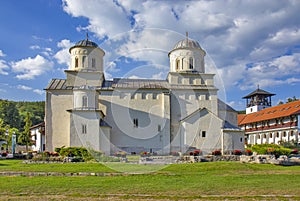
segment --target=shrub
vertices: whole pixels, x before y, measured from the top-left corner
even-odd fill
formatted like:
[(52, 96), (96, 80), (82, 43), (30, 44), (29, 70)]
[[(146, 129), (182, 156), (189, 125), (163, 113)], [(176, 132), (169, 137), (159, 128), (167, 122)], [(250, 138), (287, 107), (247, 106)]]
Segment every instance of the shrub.
[(234, 150), (233, 153), (235, 155), (242, 155), (242, 154), (241, 150)]
[(4, 151), (1, 155), (2, 157), (6, 157), (7, 155), (6, 151), (5, 153)]
[(248, 149), (246, 149), (245, 152), (246, 155), (251, 156), (253, 154), (252, 150)]
[(293, 149), (290, 154), (298, 154), (299, 152), (299, 150), (297, 149)]
[(215, 150), (212, 152), (212, 155), (218, 156), (216, 155), (221, 155), (221, 150)]
[(63, 147), (62, 148), (58, 148), (54, 150), (57, 151), (59, 151), (59, 154), (63, 157), (68, 157), (81, 158), (85, 161), (87, 161), (93, 159), (93, 157), (89, 151), (86, 148), (82, 147), (66, 147), (68, 148)]
[(257, 152), (259, 154), (270, 154), (275, 155), (276, 159), (277, 158), (281, 155), (289, 155), (291, 153), (291, 149), (287, 148), (285, 148), (282, 146), (277, 145), (273, 144), (261, 144), (259, 145), (254, 145), (251, 147), (252, 151)]
[(193, 155), (196, 156), (202, 155), (200, 154), (202, 153), (201, 150), (197, 149), (193, 151)]

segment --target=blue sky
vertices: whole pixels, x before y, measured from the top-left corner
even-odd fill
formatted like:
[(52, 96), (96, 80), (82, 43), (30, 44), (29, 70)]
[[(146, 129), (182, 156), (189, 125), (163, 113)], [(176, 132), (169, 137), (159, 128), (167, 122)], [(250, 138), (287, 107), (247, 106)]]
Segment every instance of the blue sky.
[(300, 99), (300, 22), (299, 18), (300, 8), (300, 2), (291, 0), (241, 1), (145, 1), (117, 0), (113, 1), (83, 0), (65, 0), (61, 1), (35, 0), (20, 1), (16, 0), (0, 0), (0, 99), (4, 99), (20, 101), (34, 101), (45, 100), (45, 94), (43, 90), (52, 78), (65, 78), (64, 70), (68, 68), (69, 58), (68, 49), (78, 41), (84, 39), (87, 31), (90, 39), (97, 43), (106, 53), (104, 66), (106, 79), (121, 77), (165, 79), (169, 69), (168, 53), (177, 41), (185, 38), (185, 32), (189, 31), (189, 37), (198, 41), (203, 49), (207, 52), (206, 61), (206, 71), (216, 73), (216, 82), (223, 100), (224, 100), (236, 109), (243, 109), (245, 103), (242, 97), (256, 89), (258, 84), (261, 88), (276, 94), (273, 99), (273, 105), (286, 98), (295, 96)]

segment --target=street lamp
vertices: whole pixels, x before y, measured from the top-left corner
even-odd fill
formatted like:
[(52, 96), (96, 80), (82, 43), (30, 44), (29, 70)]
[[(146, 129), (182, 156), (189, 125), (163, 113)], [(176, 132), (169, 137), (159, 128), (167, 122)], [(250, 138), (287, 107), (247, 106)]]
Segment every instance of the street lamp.
[(6, 129), (6, 151), (8, 154), (8, 137), (9, 133), (8, 135), (8, 129)]

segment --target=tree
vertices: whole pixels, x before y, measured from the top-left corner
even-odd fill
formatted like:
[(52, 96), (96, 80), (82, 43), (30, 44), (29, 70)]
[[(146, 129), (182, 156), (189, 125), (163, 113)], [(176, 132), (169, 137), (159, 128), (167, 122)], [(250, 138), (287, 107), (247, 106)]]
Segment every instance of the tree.
[(32, 145), (31, 144), (31, 136), (30, 127), (32, 126), (32, 122), (30, 116), (30, 114), (31, 113), (27, 112), (24, 122), (25, 122), (24, 131), (20, 133), (18, 140), (19, 143), (23, 145), (26, 145), (26, 152), (28, 152), (28, 146)]
[(20, 117), (19, 112), (16, 106), (16, 103), (11, 101), (4, 100), (0, 102), (0, 118), (2, 118), (4, 122), (4, 124), (8, 125), (11, 127), (19, 128), (20, 124)]
[(287, 103), (292, 102), (299, 100), (300, 99), (297, 99), (294, 95), (293, 98), (289, 98), (291, 97), (287, 98)]

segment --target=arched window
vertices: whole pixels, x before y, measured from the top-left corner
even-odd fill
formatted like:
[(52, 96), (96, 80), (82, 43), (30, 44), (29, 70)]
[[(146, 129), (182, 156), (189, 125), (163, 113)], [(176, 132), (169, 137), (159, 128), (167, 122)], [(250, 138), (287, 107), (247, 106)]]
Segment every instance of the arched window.
[(193, 58), (191, 56), (189, 59), (189, 69), (193, 69)]
[(272, 133), (270, 133), (269, 136), (271, 139), (273, 137)]
[(294, 136), (294, 132), (292, 130), (290, 133), (290, 136)]
[(82, 107), (87, 107), (88, 105), (88, 101), (87, 96), (83, 96), (82, 99)]
[(286, 137), (286, 132), (284, 132), (283, 135), (283, 137)]
[(176, 70), (178, 70), (180, 66), (180, 60), (178, 58), (176, 61)]
[(95, 68), (96, 66), (96, 62), (95, 58), (92, 58), (92, 68)]
[(78, 57), (75, 57), (75, 68), (79, 67), (78, 66)]
[(86, 61), (86, 56), (83, 56), (82, 59), (82, 69), (84, 67), (85, 59)]

